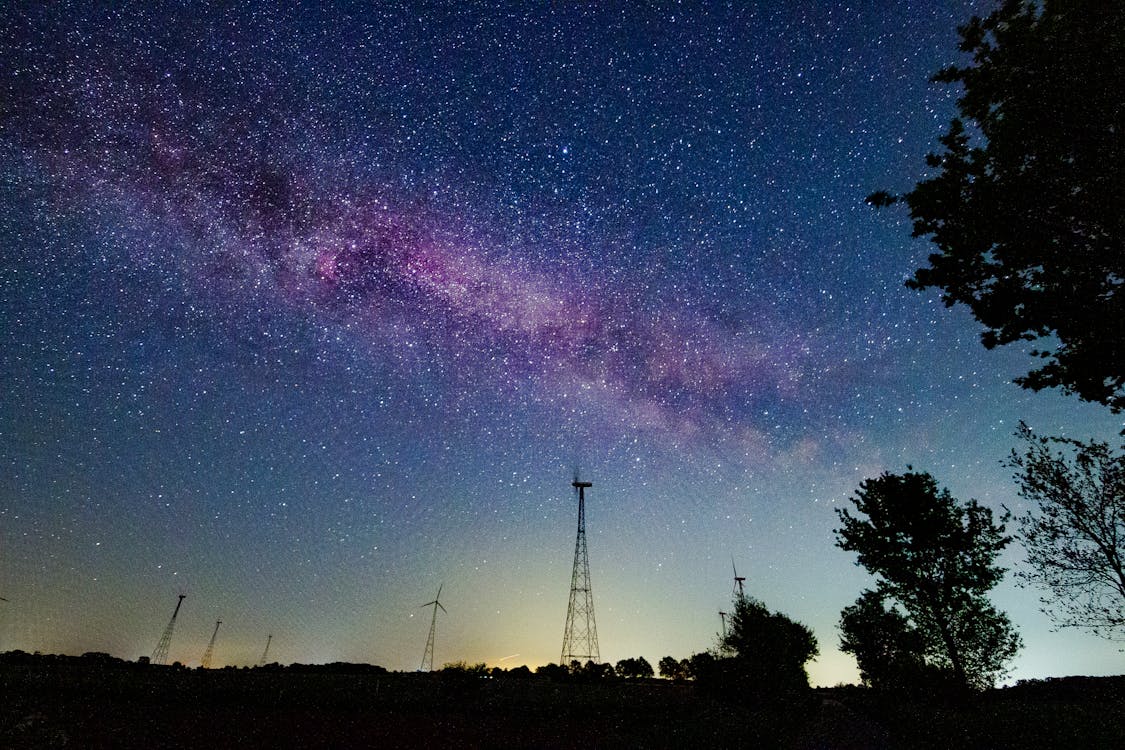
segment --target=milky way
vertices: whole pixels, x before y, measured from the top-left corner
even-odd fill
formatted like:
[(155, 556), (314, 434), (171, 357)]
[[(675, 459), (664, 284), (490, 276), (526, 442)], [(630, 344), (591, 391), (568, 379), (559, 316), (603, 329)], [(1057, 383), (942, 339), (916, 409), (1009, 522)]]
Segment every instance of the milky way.
[[(1114, 433), (1110, 416), (1054, 394), (1028, 395), (1011, 384), (1019, 356), (983, 351), (968, 317), (901, 285), (929, 250), (910, 242), (902, 215), (873, 213), (862, 201), (875, 188), (907, 188), (951, 111), (951, 93), (926, 81), (955, 55), (955, 30), (982, 2), (700, 6), (397, 4), (199, 9), (161, 2), (105, 9), (82, 3), (18, 4), (0, 23), (0, 148), (5, 339), (0, 370), (11, 387), (0, 421), (0, 581), (6, 598), (26, 604), (0, 618), (0, 648), (106, 650), (130, 657), (150, 651), (176, 592), (187, 591), (181, 658), (190, 663), (210, 621), (225, 621), (215, 661), (249, 662), (268, 630), (283, 661), (349, 659), (412, 669), (424, 640), (414, 608), (444, 581), (452, 616), (436, 659), (494, 660), (518, 651), (531, 664), (553, 659), (561, 636), (575, 519), (568, 484), (576, 463), (590, 480), (591, 557), (604, 658), (684, 656), (711, 646), (734, 555), (765, 602), (812, 624), (824, 653), (813, 678), (831, 683), (855, 673), (835, 648), (834, 621), (866, 581), (832, 542), (833, 510), (867, 476), (911, 464), (992, 505), (1016, 502), (1001, 459), (1020, 418), (1047, 432)], [(1007, 588), (1000, 603), (1032, 634), (1021, 674), (1057, 673), (1048, 656), (1059, 651), (1028, 593)], [(1083, 641), (1071, 670), (1094, 670), (1099, 647)]]
[[(173, 64), (161, 42), (131, 36), (127, 25), (103, 30), (83, 59), (65, 58), (40, 67), (43, 51), (32, 47), (27, 67), (17, 69), (8, 130), (47, 170), (62, 178), (68, 200), (115, 206), (126, 221), (153, 225), (160, 245), (177, 244), (187, 252), (170, 261), (188, 269), (197, 284), (224, 292), (218, 303), (226, 312), (248, 299), (258, 306), (284, 304), (330, 328), (350, 323), (346, 336), (375, 339), (387, 345), (389, 357), (418, 365), (410, 350), (424, 346), (434, 368), (470, 368), (474, 388), (485, 377), (513, 388), (530, 381), (547, 401), (570, 400), (572, 408), (601, 407), (611, 418), (685, 437), (730, 432), (723, 420), (757, 403), (771, 403), (809, 385), (809, 366), (800, 347), (787, 345), (797, 334), (777, 322), (719, 325), (664, 293), (649, 297), (626, 275), (635, 259), (619, 259), (603, 235), (573, 248), (558, 239), (565, 225), (515, 247), (504, 225), (474, 237), (473, 220), (489, 222), (475, 206), (427, 207), (413, 189), (338, 178), (330, 161), (302, 165), (309, 133), (326, 133), (335, 124), (280, 92), (268, 59), (246, 69), (233, 59), (204, 71)], [(138, 264), (170, 262), (152, 257), (153, 247), (123, 245), (111, 262)], [(345, 128), (342, 146), (350, 163), (378, 156), (379, 148), (351, 142)], [(223, 45), (213, 41), (206, 49), (223, 60)], [(550, 269), (544, 258), (575, 259)]]

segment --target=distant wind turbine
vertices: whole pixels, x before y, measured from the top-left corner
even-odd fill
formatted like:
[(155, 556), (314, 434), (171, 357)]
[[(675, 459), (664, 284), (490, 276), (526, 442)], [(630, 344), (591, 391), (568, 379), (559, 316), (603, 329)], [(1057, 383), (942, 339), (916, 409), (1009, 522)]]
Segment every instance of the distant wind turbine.
[(422, 662), (419, 671), (432, 671), (433, 667), (433, 656), (436, 627), (436, 614), (439, 607), (446, 613), (448, 612), (440, 602), (440, 596), (443, 585), (442, 583), (434, 600), (421, 606), (420, 608), (434, 606), (431, 624)]
[(733, 556), (732, 557), (732, 568), (734, 575), (734, 589), (732, 593), (737, 595), (739, 599), (745, 598), (744, 587), (745, 577), (738, 575)]

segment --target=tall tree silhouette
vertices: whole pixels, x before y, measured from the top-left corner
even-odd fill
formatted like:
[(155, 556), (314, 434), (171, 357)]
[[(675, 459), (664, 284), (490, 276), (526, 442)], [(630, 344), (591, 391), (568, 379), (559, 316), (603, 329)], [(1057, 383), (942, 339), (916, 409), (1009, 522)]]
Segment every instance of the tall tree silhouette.
[(972, 55), (971, 65), (945, 67), (934, 76), (934, 81), (963, 85), (957, 115), (940, 141), (942, 150), (925, 158), (933, 173), (901, 197), (881, 191), (867, 198), (874, 206), (906, 201), (913, 221), (913, 236), (928, 238), (939, 248), (906, 284), (916, 289), (939, 288), (948, 307), (963, 302), (984, 327), (982, 342), (988, 348), (1020, 341), (1036, 341), (1034, 356), (1046, 361), (1015, 381), (1033, 390), (1054, 387), (1120, 411), (1125, 403), (1125, 211), (1125, 3), (1100, 0), (1009, 0), (985, 18), (975, 17), (960, 29), (961, 50)]
[(753, 705), (800, 703), (809, 689), (806, 666), (818, 653), (817, 640), (809, 628), (779, 612), (772, 612), (761, 602), (749, 596), (736, 595), (727, 630), (720, 643), (722, 653), (732, 655), (713, 661), (711, 670), (704, 668), (702, 677), (706, 680), (709, 671), (716, 678), (722, 690), (733, 692)]
[(986, 595), (1005, 573), (994, 561), (1011, 539), (1004, 535), (1004, 525), (994, 523), (992, 512), (975, 501), (959, 503), (928, 474), (909, 471), (901, 475), (886, 474), (864, 481), (852, 499), (859, 517), (844, 508), (836, 511), (843, 525), (837, 530), (837, 546), (858, 553), (858, 563), (876, 577), (876, 594), (882, 599), (895, 601), (905, 613), (910, 631), (919, 634), (925, 663), (949, 672), (957, 684), (968, 689), (991, 687), (1020, 647), (1019, 637), (1006, 615), (994, 609)]

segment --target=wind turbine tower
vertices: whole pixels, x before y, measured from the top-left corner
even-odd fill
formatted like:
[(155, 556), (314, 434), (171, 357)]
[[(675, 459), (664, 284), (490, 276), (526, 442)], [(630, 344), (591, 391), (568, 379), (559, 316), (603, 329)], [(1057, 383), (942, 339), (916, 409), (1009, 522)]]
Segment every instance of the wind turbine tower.
[(176, 606), (169, 622), (151, 658), (151, 663), (156, 664), (166, 664), (172, 636), (177, 616), (183, 600), (187, 595), (179, 594)]
[(599, 662), (600, 658), (595, 619), (587, 548), (584, 503), (584, 490), (591, 487), (593, 483), (580, 481), (576, 472), (572, 486), (576, 489), (578, 496), (578, 525), (569, 601), (560, 660), (561, 664), (565, 666), (576, 660), (582, 663), (589, 661)]
[(218, 631), (222, 621), (216, 621), (215, 628), (209, 643), (203, 655), (201, 662), (201, 667), (208, 670), (211, 666), (213, 651)]
[(732, 595), (736, 595), (739, 600), (745, 598), (744, 585), (746, 578), (738, 575), (733, 556), (732, 557), (732, 568), (734, 575), (734, 587), (732, 591)]
[(272, 640), (272, 634), (268, 634), (267, 643), (259, 661), (258, 666), (264, 666), (267, 664), (267, 660), (270, 644)]
[(443, 612), (447, 612), (444, 607), (440, 602), (440, 595), (443, 585), (441, 583), (436, 597), (432, 602), (422, 605), (421, 608), (432, 606), (434, 607), (431, 625), (421, 665), (419, 671), (432, 671), (433, 667), (433, 656), (436, 626), (436, 617), (437, 609), (440, 607)]

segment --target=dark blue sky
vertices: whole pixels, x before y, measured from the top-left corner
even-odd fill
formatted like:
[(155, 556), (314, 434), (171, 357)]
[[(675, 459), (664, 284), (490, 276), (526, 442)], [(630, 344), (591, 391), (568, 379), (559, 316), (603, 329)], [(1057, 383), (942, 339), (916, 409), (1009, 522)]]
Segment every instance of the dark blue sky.
[[(920, 2), (671, 4), (485, 3), (326, 4), (289, 11), (253, 2), (207, 11), (182, 3), (17, 5), (0, 20), (0, 291), (0, 377), (0, 596), (0, 648), (150, 654), (180, 592), (187, 594), (171, 656), (197, 664), (216, 618), (223, 620), (214, 663), (253, 663), (271, 632), (280, 661), (371, 661), (397, 670), (417, 667), (429, 624), (419, 606), (445, 583), (435, 660), (540, 665), (559, 657), (576, 520), (569, 483), (576, 463), (589, 481), (589, 546), (602, 658), (685, 656), (713, 645), (735, 557), (754, 595), (814, 627), (822, 649), (812, 677), (823, 684), (855, 679), (854, 664), (835, 650), (837, 613), (868, 584), (850, 556), (833, 547), (834, 512), (864, 478), (914, 465), (962, 497), (1019, 508), (1003, 459), (1020, 418), (1042, 433), (1109, 438), (1122, 426), (1105, 411), (1052, 393), (1028, 394), (1008, 382), (1029, 365), (1021, 351), (985, 352), (969, 317), (901, 284), (929, 252), (900, 214), (863, 205), (871, 190), (909, 188), (952, 111), (952, 92), (927, 82), (934, 70), (957, 59), (955, 27), (988, 3)], [(1005, 583), (995, 596), (1026, 637), (1014, 677), (1119, 671), (1113, 646), (1077, 633), (1051, 634), (1032, 593)]]

